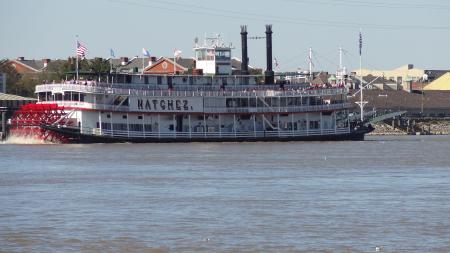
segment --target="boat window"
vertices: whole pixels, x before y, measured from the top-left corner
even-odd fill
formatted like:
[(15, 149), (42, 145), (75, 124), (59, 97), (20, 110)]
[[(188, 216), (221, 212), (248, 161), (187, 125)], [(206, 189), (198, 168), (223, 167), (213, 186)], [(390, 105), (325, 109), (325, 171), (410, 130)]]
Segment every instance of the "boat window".
[(277, 97), (272, 97), (271, 100), (271, 106), (275, 107), (279, 107), (280, 106), (279, 101), (280, 103), (280, 99)]
[(152, 130), (152, 125), (148, 124), (145, 124), (145, 131), (147, 132), (151, 132)]
[(37, 95), (39, 96), (39, 101), (47, 101), (47, 93), (45, 92), (41, 92)]
[(129, 129), (130, 131), (141, 132), (143, 131), (143, 125), (141, 124), (129, 124)]
[(238, 103), (238, 107), (248, 107), (248, 98), (241, 98), (239, 100), (238, 98), (239, 105)]
[(287, 106), (289, 106), (290, 107), (295, 105), (295, 103), (296, 99), (291, 97), (288, 97), (287, 100)]
[(231, 52), (229, 51), (217, 51), (215, 52), (216, 60), (230, 60), (231, 58)]
[(214, 49), (201, 49), (196, 51), (196, 56), (197, 60), (203, 61), (207, 60), (208, 61), (213, 61), (215, 56)]
[(280, 107), (286, 107), (287, 103), (287, 98), (285, 97), (281, 97), (280, 100)]
[(128, 130), (127, 129), (127, 124), (119, 123), (114, 123), (113, 126), (113, 130), (124, 131)]
[(233, 98), (227, 98), (226, 101), (226, 107), (236, 107), (238, 106), (237, 99)]
[(110, 123), (102, 122), (101, 127), (103, 130), (111, 130), (111, 124)]
[(318, 129), (320, 128), (320, 124), (319, 121), (310, 121), (309, 124), (310, 122), (310, 127), (308, 128), (313, 129)]
[(196, 59), (199, 60), (204, 60), (205, 57), (204, 56), (205, 53), (204, 50), (197, 50), (196, 53)]
[(72, 101), (79, 101), (79, 93), (72, 93)]
[(129, 106), (129, 101), (128, 97), (122, 96), (117, 96), (114, 101), (113, 104), (116, 105)]
[(56, 93), (55, 96), (55, 101), (61, 101), (62, 99), (62, 94), (58, 93)]

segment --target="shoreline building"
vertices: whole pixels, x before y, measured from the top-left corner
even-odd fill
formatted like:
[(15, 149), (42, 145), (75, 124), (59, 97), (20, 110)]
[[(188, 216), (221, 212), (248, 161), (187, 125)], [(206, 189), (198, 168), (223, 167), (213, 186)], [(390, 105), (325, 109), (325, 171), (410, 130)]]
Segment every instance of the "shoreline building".
[(399, 87), (399, 88), (407, 91), (411, 91), (411, 83), (419, 81), (425, 75), (425, 70), (421, 69), (415, 68), (413, 64), (408, 64), (392, 70), (378, 70), (362, 69), (360, 73), (359, 69), (354, 71), (357, 76), (366, 76), (370, 75), (378, 77), (379, 76), (384, 78), (388, 80), (395, 81)]
[(433, 81), (427, 85), (423, 87), (423, 90), (428, 91), (434, 90), (437, 91), (450, 91), (450, 72), (448, 72)]

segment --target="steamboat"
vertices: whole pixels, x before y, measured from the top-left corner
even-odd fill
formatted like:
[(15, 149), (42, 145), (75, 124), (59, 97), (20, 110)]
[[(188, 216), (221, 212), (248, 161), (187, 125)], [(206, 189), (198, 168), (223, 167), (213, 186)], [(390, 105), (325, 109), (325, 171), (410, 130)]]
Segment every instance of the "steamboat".
[(173, 59), (173, 74), (162, 75), (139, 73), (129, 74), (111, 73), (106, 82), (83, 81), (62, 81), (58, 83), (36, 85), (37, 103), (23, 106), (21, 110), (17, 111), (10, 122), (10, 134), (38, 138), (51, 142), (68, 143), (159, 142), (230, 142), (253, 141), (306, 141), (363, 140), (366, 133), (370, 132), (372, 128), (350, 122), (349, 110), (354, 106), (347, 102), (347, 89), (340, 85), (321, 87), (312, 87), (309, 83), (277, 81), (272, 68), (272, 28), (269, 24), (266, 28), (267, 68), (263, 75), (249, 75), (246, 25), (241, 27), (242, 51), (241, 71), (239, 75), (233, 75), (231, 63), (231, 45), (227, 46), (216, 39), (214, 43), (194, 46), (196, 73), (186, 74), (179, 74), (176, 67), (176, 58)]

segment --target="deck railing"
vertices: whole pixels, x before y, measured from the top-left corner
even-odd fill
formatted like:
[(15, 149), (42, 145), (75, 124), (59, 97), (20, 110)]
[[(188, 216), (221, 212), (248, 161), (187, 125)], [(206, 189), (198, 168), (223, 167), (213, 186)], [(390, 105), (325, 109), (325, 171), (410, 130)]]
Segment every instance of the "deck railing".
[[(353, 107), (353, 104), (349, 103), (341, 103), (337, 104), (330, 104), (302, 106), (278, 107), (274, 106), (268, 107), (203, 107), (203, 113), (208, 114), (214, 114), (218, 113), (223, 114), (230, 114), (237, 113), (235, 114), (271, 113), (286, 113), (309, 112), (327, 111), (347, 109)], [(148, 113), (157, 113), (159, 112), (143, 111), (135, 111), (131, 110), (129, 106), (121, 106), (102, 104), (95, 104), (86, 102), (70, 101), (57, 101), (58, 105), (69, 108), (76, 108), (94, 110), (101, 110), (110, 111), (125, 112)], [(54, 101), (50, 101), (47, 103), (55, 103)]]
[(132, 131), (107, 130), (98, 128), (82, 128), (82, 134), (91, 135), (124, 138), (143, 138), (164, 139), (171, 138), (175, 139), (179, 138), (186, 139), (197, 139), (201, 138), (208, 139), (228, 139), (247, 138), (249, 139), (254, 138), (277, 137), (285, 138), (294, 137), (329, 135), (345, 134), (350, 132), (350, 128), (323, 129), (301, 130), (291, 130), (269, 131), (248, 131), (226, 132), (154, 132)]
[(342, 103), (338, 104), (328, 104), (320, 105), (302, 106), (280, 107), (274, 107), (276, 106), (268, 107), (241, 107), (235, 108), (232, 107), (228, 108), (204, 108), (204, 113), (282, 113), (305, 112), (324, 111), (333, 110), (346, 109), (351, 108), (354, 104), (346, 103)]
[(43, 92), (61, 93), (70, 91), (74, 92), (98, 94), (127, 95), (153, 97), (224, 97), (271, 97), (275, 96), (284, 97), (315, 96), (330, 96), (346, 94), (346, 90), (342, 88), (304, 89), (305, 88), (279, 90), (278, 86), (256, 86), (253, 88), (242, 87), (248, 89), (232, 90), (227, 89), (225, 90), (204, 90), (200, 89), (192, 90), (172, 90), (172, 91), (158, 87), (123, 88), (76, 84), (44, 84), (36, 86), (36, 93)]

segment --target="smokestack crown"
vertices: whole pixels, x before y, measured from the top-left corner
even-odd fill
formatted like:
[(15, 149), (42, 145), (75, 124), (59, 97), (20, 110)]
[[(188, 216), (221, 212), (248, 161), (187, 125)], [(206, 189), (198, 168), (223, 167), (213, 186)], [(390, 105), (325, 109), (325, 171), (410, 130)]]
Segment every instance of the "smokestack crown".
[(265, 83), (268, 84), (273, 84), (274, 82), (274, 73), (272, 67), (272, 25), (266, 25), (266, 54), (267, 68), (265, 72)]
[(242, 53), (241, 72), (242, 75), (247, 75), (249, 74), (248, 67), (248, 61), (249, 63), (248, 55), (247, 36), (248, 34), (246, 25), (242, 25), (241, 28), (241, 33)]

